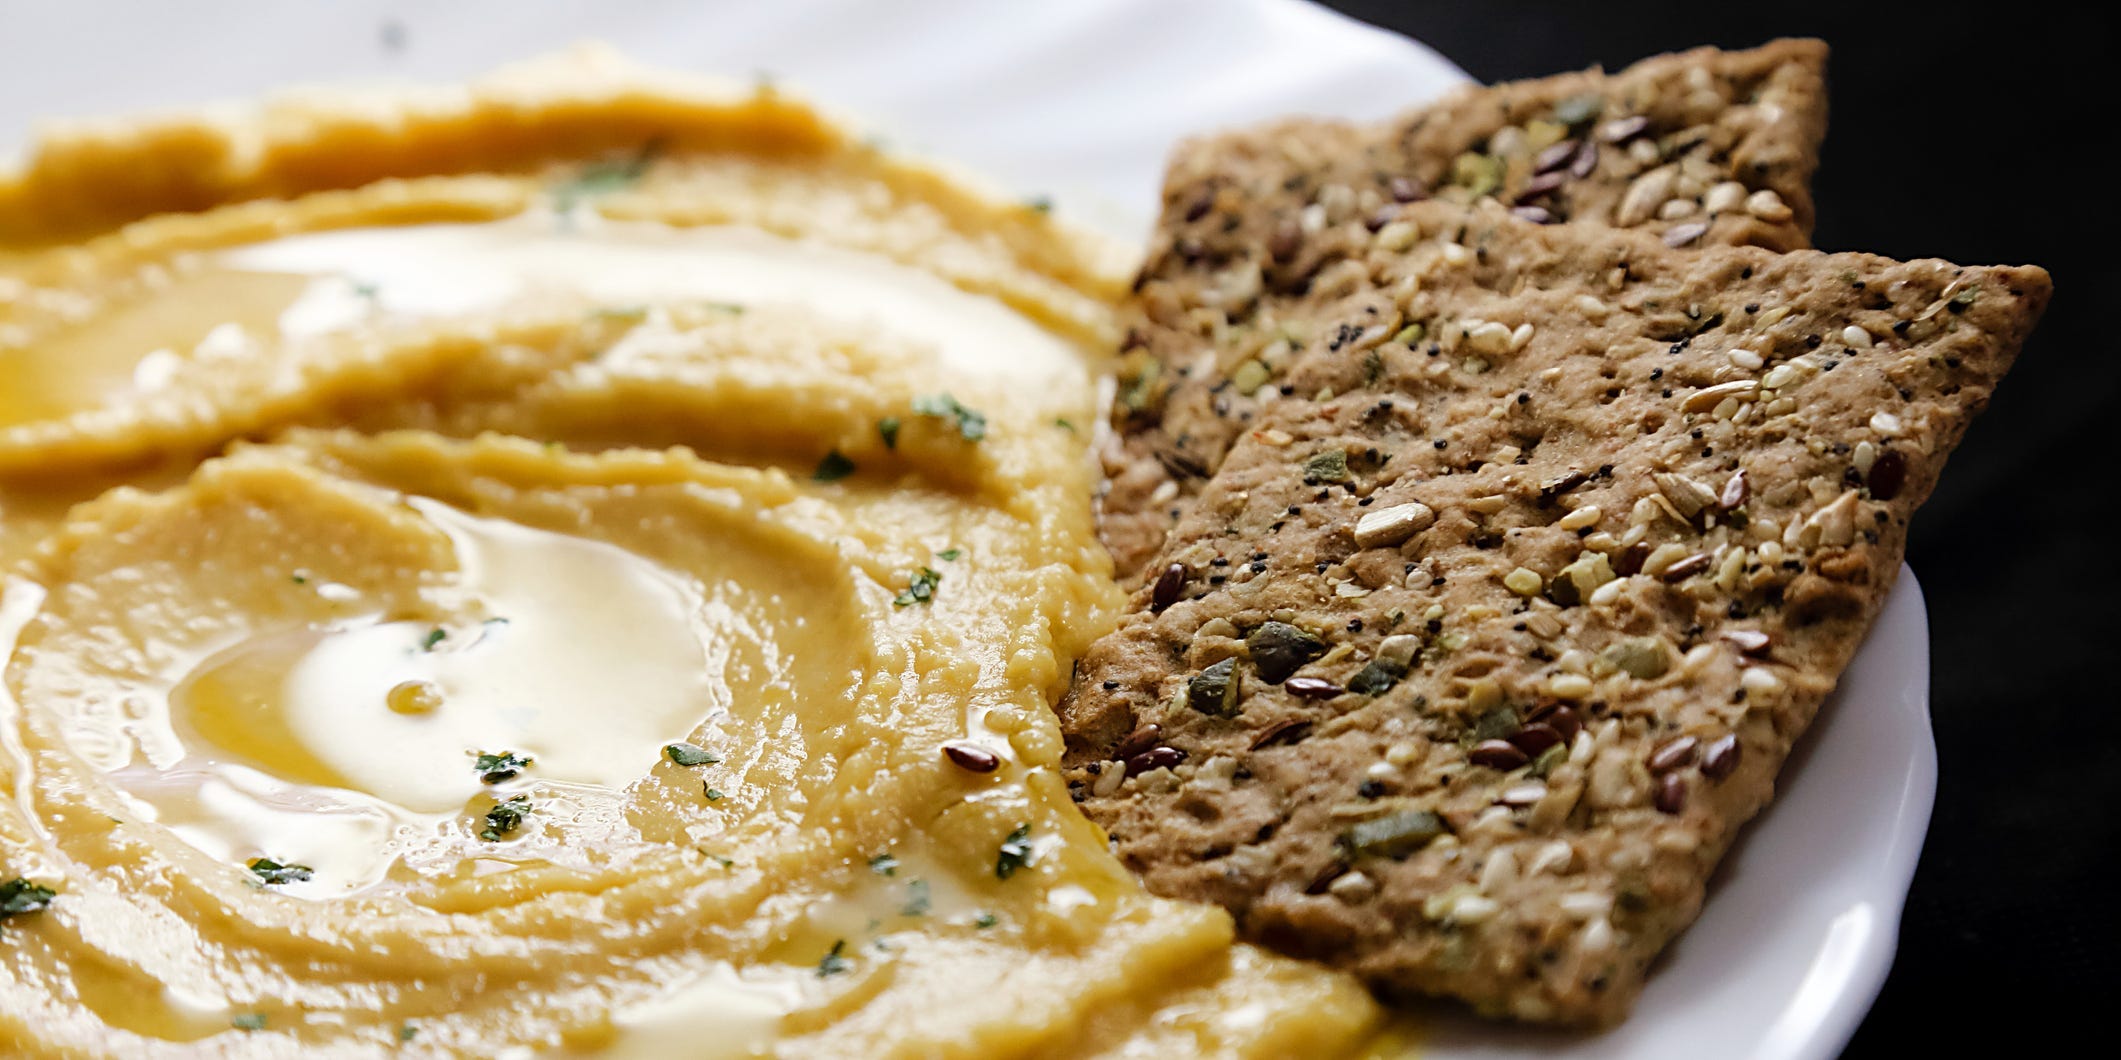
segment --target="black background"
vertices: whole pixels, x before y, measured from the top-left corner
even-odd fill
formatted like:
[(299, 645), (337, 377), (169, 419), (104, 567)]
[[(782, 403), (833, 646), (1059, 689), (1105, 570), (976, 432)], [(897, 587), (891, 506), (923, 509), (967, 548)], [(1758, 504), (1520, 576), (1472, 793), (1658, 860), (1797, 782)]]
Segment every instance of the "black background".
[(2121, 1008), (2115, 874), (2121, 859), (2121, 660), (2114, 603), (2121, 593), (2121, 535), (2113, 530), (2115, 430), (2121, 423), (2121, 358), (2116, 341), (2115, 113), (2121, 109), (2121, 35), (2104, 6), (1747, 3), (1401, 4), (1344, 0), (1329, 6), (1424, 41), (1483, 82), (1532, 77), (1598, 64), (1614, 69), (1647, 55), (1705, 44), (1748, 47), (1778, 36), (1817, 36), (1830, 43), (1830, 125), (1816, 187), (1818, 247), (1978, 263), (2038, 263), (2055, 275), (2056, 297), (2040, 328), (1915, 521), (1908, 558), (1926, 594), (1932, 646), (1931, 706), (1940, 757), (1939, 795), (1889, 980), (1846, 1055), (1887, 1056), (1921, 1043), (1946, 1043), (1939, 1057), (2093, 1035), (2088, 1055), (2112, 1055), (2111, 1023)]

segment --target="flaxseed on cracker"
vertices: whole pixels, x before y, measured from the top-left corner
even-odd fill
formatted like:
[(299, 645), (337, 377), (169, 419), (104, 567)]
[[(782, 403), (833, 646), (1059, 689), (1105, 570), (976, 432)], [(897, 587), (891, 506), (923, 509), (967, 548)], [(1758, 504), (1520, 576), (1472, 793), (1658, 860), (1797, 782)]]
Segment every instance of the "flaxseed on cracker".
[(1290, 393), (1259, 409), (1156, 554), (1120, 628), (1093, 646), (1062, 709), (1070, 788), (1153, 892), (1226, 905), (1247, 938), (1352, 970), (1384, 992), (1458, 997), (1484, 1012), (1540, 1022), (1605, 1024), (1625, 1016), (1655, 955), (1698, 913), (1708, 877), (1740, 826), (1768, 802), (1777, 771), (1860, 643), (1899, 567), (1909, 518), (2046, 304), (2044, 271), (1744, 247), (1670, 248), (1656, 233), (1526, 222), (1501, 206), (1422, 202), (1396, 215), (1413, 233), (1348, 249), (1366, 283), (1311, 310), (1320, 334), (1278, 370)]

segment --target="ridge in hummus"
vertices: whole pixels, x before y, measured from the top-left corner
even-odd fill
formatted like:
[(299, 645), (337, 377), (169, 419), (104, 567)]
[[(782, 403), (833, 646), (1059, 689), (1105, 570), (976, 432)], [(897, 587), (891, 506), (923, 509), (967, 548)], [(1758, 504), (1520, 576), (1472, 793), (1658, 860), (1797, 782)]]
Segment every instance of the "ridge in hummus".
[(873, 148), (781, 94), (733, 92), (637, 71), (592, 51), (522, 68), (460, 90), (386, 98), (296, 96), (219, 117), (56, 127), (0, 189), (0, 787), (0, 877), (53, 892), (0, 919), (0, 1051), (12, 1056), (570, 1055), (747, 1056), (1333, 1055), (1364, 1047), (1379, 1017), (1349, 979), (1238, 945), (1225, 912), (1147, 897), (1067, 798), (1051, 704), (1120, 601), (1092, 525), (1089, 432), (1126, 256), (1068, 232), (1043, 214)]

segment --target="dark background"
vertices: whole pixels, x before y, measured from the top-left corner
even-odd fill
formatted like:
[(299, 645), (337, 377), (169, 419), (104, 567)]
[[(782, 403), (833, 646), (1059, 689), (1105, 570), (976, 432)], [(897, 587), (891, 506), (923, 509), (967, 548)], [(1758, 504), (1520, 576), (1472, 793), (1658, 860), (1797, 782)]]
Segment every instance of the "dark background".
[(2053, 273), (2057, 292), (2046, 318), (1914, 523), (1908, 558), (1926, 594), (1932, 646), (1931, 708), (1940, 758), (1939, 793), (1890, 978), (1846, 1056), (1888, 1056), (1922, 1043), (1950, 1043), (1940, 1056), (2093, 1035), (2087, 1055), (2115, 1055), (2110, 1025), (2121, 1005), (2114, 865), (2121, 864), (2121, 655), (2112, 601), (2121, 596), (2121, 539), (2112, 520), (2117, 426), (2121, 426), (2121, 355), (2116, 348), (2117, 236), (2112, 178), (2121, 32), (2100, 6), (1692, 3), (1456, 4), (1340, 1), (1328, 6), (1426, 42), (1481, 81), (1527, 78), (1603, 63), (1610, 70), (1651, 54), (1705, 44), (1745, 48), (1778, 36), (1817, 36), (1830, 43), (1830, 122), (1817, 189), (1817, 247), (1980, 264), (2037, 263)]

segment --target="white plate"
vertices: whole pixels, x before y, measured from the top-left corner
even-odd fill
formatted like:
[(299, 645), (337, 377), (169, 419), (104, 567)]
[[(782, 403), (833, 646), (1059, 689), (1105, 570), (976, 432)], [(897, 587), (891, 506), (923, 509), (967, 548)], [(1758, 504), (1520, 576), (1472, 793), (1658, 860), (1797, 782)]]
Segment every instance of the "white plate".
[[(769, 73), (793, 89), (859, 115), (894, 141), (979, 168), (1025, 194), (1054, 195), (1064, 215), (1139, 240), (1153, 218), (1163, 156), (1179, 135), (1292, 111), (1375, 118), (1443, 91), (1465, 76), (1423, 46), (1291, 0), (1071, 0), (1033, 4), (948, 0), (699, 3), (694, 0), (608, 0), (594, 5), (492, 0), (413, 6), (367, 0), (326, 5), (227, 1), (150, 4), (76, 1), (64, 4), (7, 4), (7, 42), (0, 45), (0, 145), (19, 145), (39, 115), (114, 113), (247, 97), (294, 82), (394, 79), (453, 80), (590, 37), (606, 40), (647, 63), (742, 76)], [(1882, 984), (1934, 794), (1935, 762), (1927, 715), (1927, 633), (1920, 591), (1905, 571), (1876, 629), (1782, 781), (1785, 794), (1728, 859), (1703, 916), (1662, 964), (1631, 1021), (1598, 1038), (1558, 1037), (1443, 1016), (1426, 1055), (1827, 1058), (1839, 1051)]]

